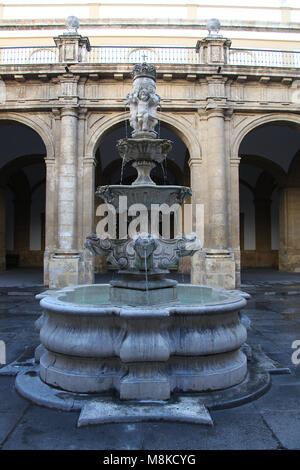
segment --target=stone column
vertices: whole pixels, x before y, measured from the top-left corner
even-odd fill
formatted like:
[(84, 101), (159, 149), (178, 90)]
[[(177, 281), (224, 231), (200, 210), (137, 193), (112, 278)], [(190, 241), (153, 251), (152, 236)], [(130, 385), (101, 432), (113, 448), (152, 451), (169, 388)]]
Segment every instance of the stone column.
[(58, 191), (58, 245), (60, 250), (68, 252), (77, 249), (77, 112), (76, 108), (63, 108), (61, 112), (61, 144), (59, 160)]
[(225, 138), (224, 111), (221, 108), (220, 110), (213, 110), (208, 112), (208, 140), (210, 147), (210, 152), (208, 164), (209, 168), (210, 204), (210, 228), (209, 238), (211, 248), (215, 250), (223, 250), (227, 248), (228, 242), (228, 210), (226, 180), (226, 161)]
[(6, 216), (5, 209), (5, 194), (4, 189), (0, 188), (0, 272), (5, 271), (6, 267), (6, 252), (5, 233), (5, 220)]
[(25, 191), (19, 191), (15, 196), (15, 219), (14, 242), (14, 250), (19, 256), (19, 267), (26, 266), (29, 248), (30, 232), (30, 213), (31, 203), (30, 194)]
[(240, 212), (239, 189), (239, 168), (241, 157), (236, 157), (230, 159), (230, 195), (231, 207), (230, 228), (230, 232), (229, 236), (230, 242), (234, 256), (235, 260), (236, 287), (240, 286), (241, 280), (241, 272), (240, 235)]
[(45, 158), (46, 172), (46, 198), (45, 221), (45, 241), (44, 264), (44, 285), (49, 287), (49, 260), (51, 256), (55, 251), (57, 244), (57, 215), (56, 211), (57, 191), (56, 175), (55, 166), (56, 162), (54, 158)]
[[(82, 187), (83, 195), (82, 195), (84, 211), (83, 209), (82, 231), (83, 235), (82, 246), (83, 246), (85, 238), (90, 234), (94, 232), (95, 203), (95, 171), (96, 161), (94, 157), (90, 157), (86, 156), (83, 160), (83, 189)], [(84, 280), (85, 283), (94, 283), (94, 263), (95, 257), (87, 250), (85, 250)]]
[(257, 258), (256, 263), (259, 266), (268, 266), (270, 261), (271, 243), (271, 200), (268, 198), (254, 198), (255, 214), (255, 224), (256, 250), (256, 254)]
[[(201, 158), (190, 158), (189, 162), (190, 170), (190, 178), (192, 193), (192, 231), (196, 233), (200, 240), (202, 245), (204, 247), (206, 238), (205, 230), (207, 226), (204, 219), (207, 215), (204, 210), (205, 206), (204, 196), (205, 192), (205, 174), (203, 166), (203, 162)], [(205, 284), (204, 261), (202, 252), (197, 252), (191, 259), (191, 282), (194, 284)]]
[(49, 286), (53, 288), (61, 288), (68, 285), (78, 284), (80, 279), (80, 255), (78, 251), (77, 240), (77, 157), (78, 115), (77, 108), (73, 107), (64, 107), (61, 111), (60, 140), (60, 153), (58, 157), (57, 168), (57, 175), (58, 179), (57, 194), (58, 201), (57, 206), (58, 213), (57, 228), (57, 249), (49, 263)]
[(228, 176), (230, 163), (226, 145), (225, 124), (225, 109), (216, 105), (215, 101), (208, 103), (207, 116), (207, 143), (206, 148), (207, 170), (208, 187), (210, 196), (205, 209), (209, 211), (208, 218), (208, 238), (205, 244), (206, 248), (205, 273), (205, 283), (216, 287), (232, 289), (236, 287), (235, 272), (235, 263), (234, 258), (229, 241), (229, 212), (228, 208), (229, 196), (229, 189)]
[(300, 188), (292, 187), (290, 188), (286, 188), (282, 190), (280, 198), (280, 239), (279, 262), (279, 271), (300, 272), (300, 192)]

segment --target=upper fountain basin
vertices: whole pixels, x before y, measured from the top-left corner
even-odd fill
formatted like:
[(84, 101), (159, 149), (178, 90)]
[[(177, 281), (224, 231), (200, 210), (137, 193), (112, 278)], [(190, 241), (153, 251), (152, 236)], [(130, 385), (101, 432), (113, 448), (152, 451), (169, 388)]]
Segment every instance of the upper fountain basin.
[(165, 139), (143, 138), (126, 138), (118, 140), (117, 144), (117, 148), (121, 157), (127, 162), (132, 161), (140, 161), (138, 160), (147, 161), (153, 161), (158, 163), (162, 163), (171, 149), (172, 147), (172, 141)]
[(127, 208), (134, 204), (143, 204), (149, 211), (151, 208), (151, 204), (166, 204), (171, 207), (174, 204), (183, 204), (192, 194), (190, 187), (178, 186), (163, 186), (146, 184), (144, 185), (135, 186), (125, 185), (114, 185), (102, 186), (97, 189), (96, 195), (101, 198), (107, 203), (112, 204), (118, 211), (120, 208), (120, 203), (119, 196), (127, 196)]

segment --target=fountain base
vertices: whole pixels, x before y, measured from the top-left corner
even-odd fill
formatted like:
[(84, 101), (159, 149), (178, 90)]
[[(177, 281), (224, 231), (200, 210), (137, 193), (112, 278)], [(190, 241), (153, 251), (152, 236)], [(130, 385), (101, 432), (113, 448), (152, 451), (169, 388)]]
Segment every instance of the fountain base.
[[(266, 362), (255, 355), (248, 365), (248, 372), (243, 381), (239, 384), (224, 390), (186, 394), (174, 393), (171, 400), (162, 402), (157, 400), (148, 402), (126, 401), (120, 400), (113, 395), (101, 394), (91, 395), (67, 392), (46, 384), (40, 379), (38, 365), (24, 366), (21, 372), (19, 366), (16, 381), (16, 388), (20, 395), (38, 405), (54, 409), (66, 411), (81, 411), (78, 421), (78, 426), (104, 423), (139, 422), (152, 420), (167, 421), (177, 421), (201, 424), (213, 424), (209, 414), (209, 410), (232, 408), (250, 402), (260, 397), (269, 390), (271, 383), (270, 374), (266, 366)], [(99, 403), (103, 405), (99, 414)], [(276, 367), (273, 372), (277, 373)]]

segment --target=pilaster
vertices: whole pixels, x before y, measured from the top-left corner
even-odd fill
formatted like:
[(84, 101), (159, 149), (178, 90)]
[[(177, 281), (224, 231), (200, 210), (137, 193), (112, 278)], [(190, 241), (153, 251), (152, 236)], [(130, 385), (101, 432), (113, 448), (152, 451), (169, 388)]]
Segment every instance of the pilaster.
[[(225, 82), (220, 78), (217, 89), (212, 94), (213, 96), (208, 97), (205, 115), (202, 116), (207, 119), (206, 128), (206, 143), (204, 151), (205, 155), (206, 167), (207, 188), (209, 193), (209, 197), (206, 201), (205, 210), (205, 223), (207, 227), (203, 253), (200, 254), (196, 260), (199, 281), (205, 284), (220, 288), (226, 288), (231, 289), (236, 287), (236, 266), (234, 254), (231, 245), (230, 211), (228, 206), (230, 191), (230, 162), (228, 150), (225, 122), (228, 110), (226, 104), (226, 99), (225, 95), (220, 88)], [(197, 281), (195, 274), (193, 282)], [(218, 98), (222, 98), (220, 103)]]
[(79, 284), (82, 276), (81, 256), (78, 250), (77, 241), (77, 162), (78, 156), (77, 152), (78, 120), (78, 110), (74, 107), (63, 107), (60, 113), (60, 152), (58, 156), (57, 167), (58, 176), (57, 197), (58, 202), (57, 205), (58, 214), (57, 219), (57, 234), (56, 247), (49, 261), (49, 286), (52, 288), (61, 288), (70, 285)]
[(45, 221), (45, 241), (44, 264), (44, 285), (49, 286), (49, 260), (51, 256), (54, 252), (57, 245), (57, 214), (56, 210), (57, 204), (57, 189), (56, 166), (56, 160), (53, 158), (45, 158), (46, 172), (46, 198)]
[(6, 255), (5, 236), (5, 218), (6, 220), (5, 213), (5, 195), (4, 191), (5, 190), (0, 187), (0, 272), (5, 271), (6, 267)]
[(239, 286), (241, 282), (241, 271), (240, 238), (240, 214), (239, 191), (239, 167), (241, 159), (240, 157), (234, 157), (230, 159), (230, 191), (231, 213), (230, 241), (230, 245), (234, 254), (235, 261), (236, 267), (236, 286)]
[(300, 218), (300, 188), (296, 187), (289, 187), (281, 190), (280, 201), (280, 239), (279, 262), (279, 271), (300, 272), (300, 226), (299, 222)]

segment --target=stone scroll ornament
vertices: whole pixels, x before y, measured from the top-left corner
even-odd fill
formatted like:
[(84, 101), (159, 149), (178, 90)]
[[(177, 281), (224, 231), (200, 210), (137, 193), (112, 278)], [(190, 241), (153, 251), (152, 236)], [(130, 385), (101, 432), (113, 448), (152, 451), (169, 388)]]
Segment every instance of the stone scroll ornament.
[(158, 122), (157, 115), (157, 109), (160, 103), (160, 97), (155, 93), (156, 89), (156, 72), (155, 67), (146, 63), (135, 65), (132, 74), (134, 80), (133, 83), (133, 91), (127, 95), (127, 103), (130, 109), (130, 125), (134, 130), (132, 133), (132, 137), (136, 137), (145, 135), (156, 137), (157, 135), (154, 129)]
[(138, 269), (142, 271), (145, 270), (145, 258), (146, 256), (148, 269), (162, 269), (166, 270), (176, 268), (181, 257), (189, 256), (193, 256), (196, 252), (201, 250), (201, 244), (196, 234), (192, 233), (188, 235), (182, 234), (180, 238), (168, 240), (161, 238), (158, 239), (147, 233), (142, 233), (134, 238), (125, 240), (102, 238), (95, 234), (91, 234), (86, 238), (84, 246), (88, 250), (95, 255), (103, 255), (107, 257), (107, 261), (114, 267), (121, 269), (129, 269), (133, 270)]

